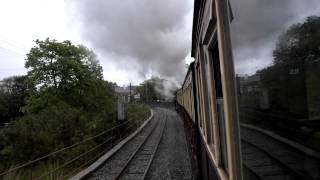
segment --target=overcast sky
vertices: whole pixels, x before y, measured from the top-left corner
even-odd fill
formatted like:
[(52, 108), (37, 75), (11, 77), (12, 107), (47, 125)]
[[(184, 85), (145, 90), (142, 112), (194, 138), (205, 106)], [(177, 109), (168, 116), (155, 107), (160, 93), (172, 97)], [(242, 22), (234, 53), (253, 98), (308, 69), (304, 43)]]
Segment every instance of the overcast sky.
[[(193, 8), (193, 0), (65, 0), (0, 0), (0, 79), (13, 75), (25, 74), (24, 61), (25, 55), (34, 44), (33, 40), (49, 38), (60, 40), (71, 40), (77, 44), (81, 43), (93, 49), (96, 53), (104, 70), (104, 76), (106, 80), (116, 82), (121, 85), (131, 82), (136, 84), (152, 76), (157, 76), (182, 81), (186, 72), (186, 63), (191, 61), (190, 55)], [(314, 15), (320, 16), (320, 9), (319, 0), (308, 0), (307, 2), (299, 0), (231, 0), (232, 11), (235, 17), (231, 25), (236, 74), (253, 74), (257, 70), (272, 64), (272, 53), (278, 36), (292, 24), (303, 21), (307, 16)]]
[(272, 64), (273, 59), (272, 52), (274, 50), (278, 37), (292, 25), (298, 23), (302, 23), (309, 16), (320, 16), (320, 0), (309, 0), (305, 1), (301, 0), (230, 0), (233, 13), (235, 18), (233, 20), (231, 24), (231, 29), (235, 66), (235, 70), (237, 74), (254, 74), (256, 71)]
[(144, 79), (151, 76), (160, 76), (168, 78), (176, 78), (181, 81), (186, 71), (185, 63), (190, 61), (190, 55), (192, 24), (193, 0), (163, 0), (159, 1), (141, 0), (40, 0), (0, 0), (0, 79), (13, 75), (25, 74), (26, 70), (24, 67), (25, 55), (34, 44), (34, 39), (44, 39), (47, 37), (59, 40), (70, 40), (77, 44), (83, 44), (93, 49), (97, 54), (101, 65), (103, 66), (105, 79), (115, 82), (121, 85), (131, 82), (138, 83)]

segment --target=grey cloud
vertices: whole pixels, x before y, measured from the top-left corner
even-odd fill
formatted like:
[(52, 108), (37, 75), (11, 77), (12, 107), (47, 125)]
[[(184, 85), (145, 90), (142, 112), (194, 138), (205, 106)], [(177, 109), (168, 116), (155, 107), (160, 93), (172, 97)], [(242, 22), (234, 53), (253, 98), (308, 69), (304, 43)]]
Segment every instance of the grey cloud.
[(25, 55), (18, 51), (14, 51), (6, 48), (0, 47), (0, 81), (4, 78), (15, 75), (24, 75), (26, 74), (26, 70), (24, 67), (24, 61)]
[[(108, 58), (100, 60), (116, 64), (120, 68), (137, 71), (143, 76), (151, 71), (155, 74), (166, 77), (183, 77), (185, 72), (185, 64), (184, 60), (190, 50), (191, 29), (187, 27), (185, 19), (187, 15), (192, 10), (190, 0), (187, 2), (183, 0), (163, 0), (159, 1), (141, 0), (89, 0), (75, 1), (68, 2), (70, 6), (75, 9), (77, 18), (80, 18), (82, 26), (81, 31), (84, 38), (91, 43), (92, 46)], [(191, 25), (192, 19), (188, 19)]]
[(231, 5), (235, 18), (231, 24), (232, 40), (233, 46), (235, 50), (235, 64), (237, 73), (254, 73), (251, 67), (259, 67), (256, 69), (260, 69), (271, 64), (272, 60), (272, 51), (276, 43), (278, 36), (292, 24), (303, 21), (304, 18), (311, 15), (319, 15), (319, 0), (313, 0), (304, 1), (298, 0), (264, 0), (230, 0)]

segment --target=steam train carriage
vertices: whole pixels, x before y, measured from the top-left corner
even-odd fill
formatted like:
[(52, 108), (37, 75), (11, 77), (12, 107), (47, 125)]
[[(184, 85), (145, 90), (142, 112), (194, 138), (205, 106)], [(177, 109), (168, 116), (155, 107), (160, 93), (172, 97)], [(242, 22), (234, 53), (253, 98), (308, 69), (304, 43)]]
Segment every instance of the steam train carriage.
[[(194, 161), (199, 172), (195, 172), (201, 180), (213, 179), (230, 180), (247, 179), (251, 180), (270, 179), (320, 179), (320, 125), (320, 85), (319, 71), (320, 63), (319, 46), (320, 30), (319, 1), (311, 0), (307, 3), (300, 1), (288, 1), (284, 2), (255, 0), (242, 1), (236, 0), (195, 0), (194, 5), (191, 55), (196, 60), (190, 65), (182, 87), (176, 94), (176, 106), (185, 121), (187, 132)], [(306, 11), (295, 11), (300, 8)]]
[(178, 111), (183, 115), (186, 122), (191, 143), (194, 160), (198, 166), (199, 172), (197, 172), (198, 179), (241, 179), (241, 168), (239, 144), (239, 134), (238, 130), (235, 88), (235, 82), (229, 33), (228, 24), (230, 16), (228, 3), (224, 0), (196, 0), (194, 4), (194, 9), (192, 43), (192, 56), (196, 59), (190, 65), (182, 87), (176, 94), (176, 99)]
[[(228, 167), (226, 135), (225, 125), (223, 125), (223, 106), (222, 108), (223, 99), (219, 97), (216, 101), (217, 105), (216, 107), (217, 118), (219, 117), (221, 122), (217, 122), (209, 121), (211, 117), (209, 107), (207, 96), (203, 94), (202, 90), (207, 87), (202, 85), (201, 77), (197, 77), (196, 73), (200, 76), (202, 72), (200, 67), (196, 68), (194, 62), (192, 62), (189, 67), (188, 71), (181, 89), (176, 92), (176, 107), (185, 121), (185, 125), (187, 129), (187, 135), (191, 144), (192, 155), (194, 164), (192, 164), (198, 167), (192, 170), (201, 170), (198, 172), (194, 171), (198, 179), (235, 179), (241, 175), (236, 175), (232, 178), (228, 177)], [(219, 158), (220, 163), (216, 161)], [(234, 165), (238, 163), (230, 163)], [(202, 81), (205, 81), (204, 77)], [(218, 152), (221, 154), (216, 154)]]
[(195, 113), (195, 99), (196, 101), (194, 94), (194, 85), (191, 83), (195, 82), (191, 79), (194, 77), (192, 71), (194, 63), (191, 63), (186, 77), (182, 87), (177, 93), (177, 101), (178, 105), (181, 105), (186, 111), (188, 115), (195, 124), (196, 111)]

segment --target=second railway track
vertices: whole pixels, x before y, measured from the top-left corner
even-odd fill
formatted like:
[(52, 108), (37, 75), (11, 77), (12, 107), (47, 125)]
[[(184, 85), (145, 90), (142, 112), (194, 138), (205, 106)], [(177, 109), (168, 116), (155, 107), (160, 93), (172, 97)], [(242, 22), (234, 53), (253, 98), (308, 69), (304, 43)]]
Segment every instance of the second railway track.
[(241, 138), (242, 144), (242, 153), (244, 166), (259, 178), (254, 179), (286, 180), (285, 179), (291, 180), (295, 179), (300, 180), (309, 180), (318, 179), (319, 175), (319, 169), (320, 161), (315, 157), (313, 157), (300, 150), (298, 150), (288, 144), (277, 139), (276, 138), (264, 133), (257, 128), (251, 128), (247, 126), (242, 126), (241, 129), (242, 134)]

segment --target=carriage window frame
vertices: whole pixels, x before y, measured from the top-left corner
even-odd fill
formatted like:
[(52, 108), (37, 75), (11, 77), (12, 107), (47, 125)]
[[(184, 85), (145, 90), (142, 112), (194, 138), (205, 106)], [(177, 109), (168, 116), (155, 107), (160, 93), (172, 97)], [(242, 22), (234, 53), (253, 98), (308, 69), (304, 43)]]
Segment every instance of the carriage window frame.
[(208, 76), (207, 71), (207, 63), (208, 61), (206, 56), (205, 47), (201, 45), (199, 49), (200, 53), (200, 64), (202, 83), (202, 91), (204, 100), (203, 103), (203, 108), (205, 115), (204, 122), (205, 132), (206, 132), (205, 136), (207, 141), (206, 142), (208, 145), (211, 151), (213, 151), (213, 154), (215, 154), (215, 146), (216, 142), (215, 135), (215, 130), (213, 127), (213, 123), (214, 117), (211, 112), (212, 108), (212, 96), (210, 91), (209, 86), (211, 86), (210, 81), (208, 78), (210, 78), (210, 73)]
[(198, 125), (201, 133), (202, 131), (203, 133), (203, 124), (202, 119), (203, 121), (202, 104), (203, 103), (202, 100), (201, 86), (200, 77), (200, 70), (199, 57), (200, 57), (198, 53), (196, 64), (195, 62), (195, 73), (196, 79), (195, 77), (196, 81), (196, 93), (198, 101), (197, 105), (198, 111)]
[[(228, 146), (226, 138), (227, 135), (225, 113), (223, 105), (224, 101), (224, 96), (222, 88), (223, 84), (222, 78), (220, 61), (221, 61), (219, 54), (219, 43), (216, 37), (215, 33), (210, 40), (208, 45), (206, 49), (207, 51), (207, 55), (210, 60), (210, 65), (209, 63), (211, 75), (212, 89), (215, 91), (212, 91), (213, 96), (214, 108), (213, 112), (215, 116), (215, 120), (216, 136), (218, 139), (217, 148), (218, 166), (225, 169), (227, 173), (229, 168), (228, 155)], [(217, 53), (217, 56), (214, 54)]]
[(205, 142), (207, 142), (207, 133), (205, 121), (206, 117), (205, 107), (204, 103), (205, 105), (205, 99), (204, 95), (203, 82), (202, 72), (203, 70), (201, 66), (201, 56), (199, 59), (199, 81), (200, 93), (201, 105), (200, 103), (202, 116), (201, 119), (202, 127), (202, 131), (204, 138)]
[(208, 110), (208, 124), (210, 131), (210, 137), (213, 141), (213, 143), (208, 146), (214, 151), (215, 151), (216, 141), (217, 143), (216, 136), (216, 131), (214, 123), (215, 119), (215, 115), (213, 111), (214, 107), (214, 103), (213, 90), (211, 75), (212, 77), (210, 66), (210, 62), (211, 60), (206, 51), (206, 46), (203, 46), (202, 50), (204, 55), (203, 54), (204, 62), (204, 72), (207, 80), (206, 81), (207, 98)]

